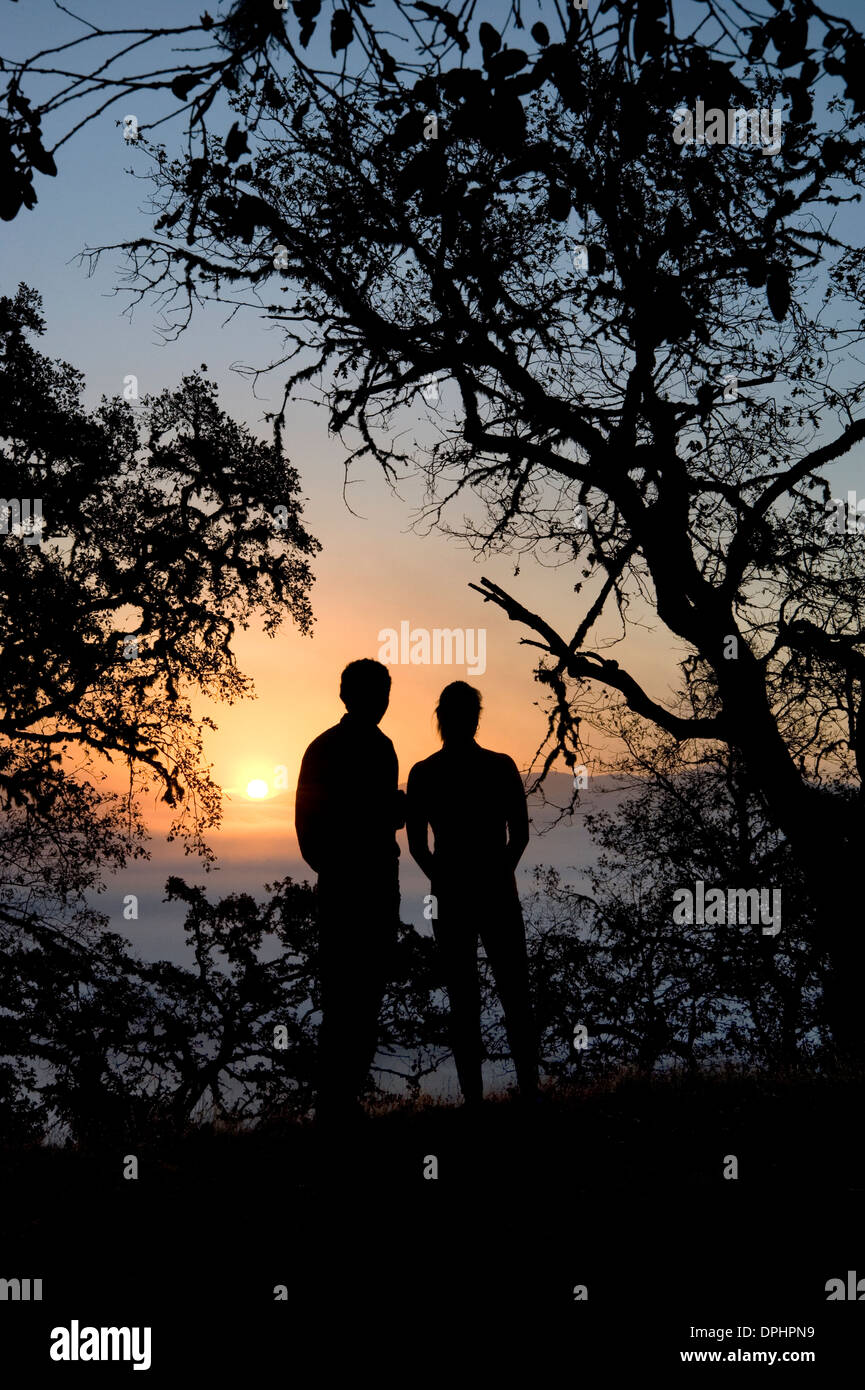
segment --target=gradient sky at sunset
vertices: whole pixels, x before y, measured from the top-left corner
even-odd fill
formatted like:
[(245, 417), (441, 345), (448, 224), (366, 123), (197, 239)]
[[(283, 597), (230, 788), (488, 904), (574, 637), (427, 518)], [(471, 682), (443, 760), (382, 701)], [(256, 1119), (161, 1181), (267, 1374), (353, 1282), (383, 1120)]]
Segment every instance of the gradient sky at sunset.
[[(486, 672), (473, 678), (461, 667), (395, 666), (391, 707), (381, 725), (397, 745), (402, 781), (412, 763), (437, 747), (432, 713), (439, 691), (450, 679), (469, 678), (482, 690), (485, 706), (481, 738), (492, 746), (505, 747), (526, 767), (540, 739), (543, 723), (532, 703), (541, 693), (531, 678), (535, 655), (517, 644), (522, 631), (467, 587), (485, 574), (507, 586), (528, 605), (544, 609), (570, 633), (581, 611), (572, 601), (573, 568), (554, 573), (526, 560), (517, 579), (507, 558), (477, 559), (468, 549), (437, 534), (423, 536), (411, 530), (412, 510), (421, 497), (417, 482), (405, 484), (403, 501), (389, 490), (376, 465), (368, 461), (355, 469), (344, 501), (342, 448), (327, 432), (325, 411), (303, 402), (293, 409), (285, 445), (303, 480), (306, 525), (324, 546), (314, 565), (314, 634), (305, 638), (288, 626), (273, 641), (254, 631), (237, 637), (239, 665), (255, 679), (258, 700), (212, 710), (221, 728), (206, 740), (215, 776), (233, 800), (226, 810), (226, 829), (245, 833), (268, 825), (269, 807), (246, 804), (245, 788), (250, 778), (272, 779), (274, 765), (287, 765), (292, 791), (302, 751), (313, 736), (344, 713), (338, 698), (338, 674), (348, 659), (378, 655), (380, 630), (408, 621), (416, 628), (486, 628)], [(176, 384), (182, 374), (206, 362), (225, 409), (264, 434), (263, 415), (280, 398), (280, 375), (260, 380), (256, 388), (232, 366), (266, 362), (280, 345), (276, 330), (246, 312), (223, 328), (225, 313), (206, 306), (176, 343), (160, 340), (158, 311), (148, 302), (137, 307), (131, 320), (122, 315), (126, 300), (112, 294), (124, 271), (121, 256), (107, 257), (91, 278), (76, 259), (82, 248), (127, 238), (146, 229), (147, 185), (126, 172), (147, 165), (121, 138), (119, 106), (64, 147), (59, 178), (38, 178), (38, 207), (4, 228), (3, 289), (8, 292), (24, 279), (43, 294), (47, 331), (40, 350), (68, 360), (86, 374), (88, 403), (122, 391), (124, 376), (135, 373), (142, 394)], [(12, 17), (22, 47), (44, 41), (44, 22), (54, 11), (48, 0), (38, 0)], [(158, 3), (148, 7), (148, 23), (196, 18), (201, 6)], [(120, 20), (123, 7), (86, 3), (81, 13)], [(651, 667), (651, 643), (637, 639), (633, 656), (642, 674)], [(430, 410), (418, 399), (417, 436), (429, 431)], [(667, 676), (659, 664), (655, 687), (662, 693)], [(447, 408), (455, 387), (444, 384), (442, 406)]]
[[(486, 628), (486, 672), (474, 678), (458, 667), (394, 666), (392, 702), (381, 726), (396, 745), (403, 783), (412, 763), (437, 747), (432, 711), (442, 685), (466, 677), (481, 689), (485, 706), (480, 742), (509, 752), (521, 767), (527, 767), (545, 726), (535, 702), (542, 693), (531, 677), (536, 654), (518, 643), (524, 633), (467, 586), (486, 574), (571, 635), (586, 605), (572, 593), (578, 567), (554, 571), (526, 558), (517, 577), (512, 559), (482, 559), (438, 534), (422, 536), (409, 530), (418, 484), (406, 484), (404, 501), (392, 494), (374, 465), (368, 462), (353, 474), (349, 510), (343, 497), (342, 449), (327, 433), (325, 412), (303, 403), (291, 415), (285, 443), (306, 495), (305, 524), (324, 546), (314, 563), (314, 633), (304, 638), (288, 625), (273, 641), (254, 630), (237, 637), (238, 665), (255, 680), (258, 700), (210, 710), (220, 728), (205, 740), (215, 779), (226, 790), (225, 825), (212, 841), (223, 862), (219, 891), (235, 887), (230, 866), (246, 866), (244, 877), (254, 880), (253, 865), (286, 872), (297, 863), (292, 821), (294, 787), (301, 755), (310, 739), (341, 716), (337, 678), (350, 659), (377, 656), (380, 630), (408, 621), (419, 628)], [(147, 184), (125, 172), (133, 165), (145, 171), (146, 161), (125, 145), (116, 123), (125, 112), (119, 105), (62, 148), (56, 181), (37, 176), (38, 206), (3, 228), (2, 290), (9, 294), (22, 279), (42, 293), (48, 328), (40, 350), (70, 361), (86, 373), (88, 402), (122, 391), (124, 375), (137, 374), (142, 393), (177, 384), (181, 374), (206, 362), (224, 408), (256, 430), (281, 393), (279, 376), (259, 381), (256, 400), (249, 379), (231, 370), (238, 364), (262, 364), (279, 350), (278, 332), (246, 312), (224, 326), (225, 313), (205, 307), (177, 342), (161, 342), (155, 306), (139, 304), (131, 321), (121, 315), (125, 301), (112, 293), (123, 272), (121, 257), (107, 257), (91, 279), (75, 260), (82, 248), (126, 239), (146, 230)], [(657, 631), (636, 629), (615, 655), (658, 699), (666, 699), (677, 678), (673, 649), (666, 634), (646, 615)], [(30, 0), (27, 5), (3, 7), (8, 47), (27, 51), (60, 31), (51, 0)], [(155, 0), (147, 6), (147, 23), (195, 21), (204, 7), (200, 0)], [(133, 24), (139, 5), (82, 2), (80, 12), (88, 16)], [(271, 782), (279, 765), (287, 767), (288, 789), (256, 803), (246, 796), (247, 783), (256, 777)], [(179, 853), (159, 849), (158, 863), (135, 872), (163, 881), (166, 862), (190, 872)], [(837, 471), (839, 489), (853, 484), (853, 464)], [(428, 411), (419, 399), (416, 429), (423, 434)], [(50, 535), (50, 502), (45, 500), (46, 530)], [(161, 128), (169, 143), (177, 126)], [(154, 114), (141, 106), (142, 122)], [(600, 631), (615, 633), (614, 621)]]

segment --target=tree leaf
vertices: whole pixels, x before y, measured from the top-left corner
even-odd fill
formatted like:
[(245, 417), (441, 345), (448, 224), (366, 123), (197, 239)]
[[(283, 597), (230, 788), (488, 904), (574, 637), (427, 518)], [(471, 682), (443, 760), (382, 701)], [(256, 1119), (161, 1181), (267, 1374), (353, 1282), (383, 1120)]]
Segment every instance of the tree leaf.
[(664, 22), (666, 15), (666, 7), (665, 0), (638, 0), (637, 10), (632, 39), (635, 57), (639, 63), (647, 53), (654, 58), (660, 56), (666, 46), (667, 34)]
[(601, 244), (594, 243), (589, 245), (587, 249), (588, 269), (588, 274), (592, 276), (603, 274), (607, 267), (607, 257), (605, 248)]
[(525, 51), (517, 49), (506, 49), (491, 59), (487, 65), (491, 78), (498, 80), (512, 76), (523, 69), (529, 61), (528, 55)]
[(479, 29), (479, 39), (485, 56), (497, 53), (501, 45), (501, 38), (498, 32), (493, 26), (486, 22), (482, 22)]
[(293, 116), (291, 122), (291, 129), (296, 132), (300, 130), (310, 106), (312, 99), (308, 98), (300, 104)]
[(767, 300), (774, 318), (779, 322), (783, 321), (789, 310), (791, 302), (791, 289), (789, 273), (786, 268), (777, 264), (772, 264), (769, 269), (766, 282)]
[(189, 74), (180, 74), (173, 79), (170, 85), (172, 93), (181, 101), (187, 100), (190, 92), (195, 86), (201, 83), (202, 79), (201, 75), (197, 73), (191, 73)]
[(771, 35), (766, 27), (752, 26), (750, 30), (751, 38), (747, 54), (747, 58), (750, 63), (758, 61), (763, 57)]
[(53, 177), (57, 175), (57, 166), (51, 153), (45, 150), (38, 138), (31, 141), (26, 142), (27, 153), (32, 167), (44, 175)]
[(354, 33), (353, 18), (348, 10), (336, 10), (332, 16), (330, 38), (331, 52), (334, 57), (338, 52), (348, 47), (352, 39)]
[(294, 0), (293, 7), (296, 16), (300, 24), (300, 43), (303, 48), (307, 47), (316, 27), (316, 22), (321, 10), (321, 0)]
[(235, 122), (226, 137), (224, 146), (227, 163), (235, 163), (241, 154), (249, 152), (247, 132), (239, 127), (239, 123)]
[(561, 222), (566, 220), (570, 212), (571, 202), (569, 190), (561, 185), (551, 184), (548, 195), (548, 213), (553, 220)]

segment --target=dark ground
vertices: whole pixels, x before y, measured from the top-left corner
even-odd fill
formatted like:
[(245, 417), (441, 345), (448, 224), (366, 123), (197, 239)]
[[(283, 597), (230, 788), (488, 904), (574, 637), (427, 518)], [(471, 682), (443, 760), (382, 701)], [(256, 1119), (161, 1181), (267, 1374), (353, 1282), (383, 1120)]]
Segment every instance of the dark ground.
[[(61, 1150), (4, 1151), (0, 1157), (4, 1197), (1, 1277), (42, 1277), (42, 1304), (0, 1303), (4, 1364), (19, 1350), (32, 1377), (40, 1360), (46, 1379), (81, 1375), (113, 1384), (133, 1371), (119, 1365), (58, 1365), (48, 1360), (49, 1329), (78, 1317), (80, 1323), (153, 1326), (153, 1364), (146, 1383), (175, 1384), (230, 1365), (264, 1376), (329, 1382), (338, 1365), (354, 1379), (409, 1385), (454, 1375), (462, 1356), (487, 1378), (562, 1386), (594, 1363), (604, 1378), (705, 1374), (680, 1362), (679, 1350), (814, 1350), (816, 1363), (779, 1368), (819, 1385), (839, 1385), (860, 1374), (865, 1334), (865, 1283), (862, 1302), (826, 1302), (826, 1281), (854, 1270), (865, 1279), (865, 1167), (862, 1144), (862, 1083), (853, 1079), (702, 1078), (681, 1082), (623, 1082), (612, 1088), (553, 1094), (529, 1117), (512, 1101), (488, 1102), (479, 1121), (445, 1106), (377, 1114), (351, 1131), (327, 1137), (307, 1123), (234, 1136), (197, 1132), (169, 1150), (128, 1146), (103, 1154)], [(690, 1328), (755, 1328), (753, 1339), (693, 1339)], [(814, 1327), (813, 1337), (761, 1336), (761, 1327)], [(740, 1364), (721, 1373), (759, 1377), (780, 1367)], [(123, 1180), (123, 1155), (133, 1151), (140, 1161), (137, 1181)], [(739, 1179), (723, 1179), (725, 1156), (738, 1157)], [(422, 1175), (429, 1155), (439, 1159), (436, 1180)], [(515, 1370), (520, 1349), (532, 1362), (525, 1378)], [(589, 1297), (577, 1302), (573, 1289), (582, 1283)], [(288, 1299), (275, 1301), (276, 1285), (285, 1285)]]

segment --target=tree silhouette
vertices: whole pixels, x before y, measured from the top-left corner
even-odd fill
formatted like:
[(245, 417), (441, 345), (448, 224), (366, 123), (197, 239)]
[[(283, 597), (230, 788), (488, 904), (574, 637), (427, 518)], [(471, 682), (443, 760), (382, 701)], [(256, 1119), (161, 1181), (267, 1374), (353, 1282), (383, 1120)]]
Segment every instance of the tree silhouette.
[[(698, 22), (676, 26), (676, 7), (667, 8), (661, 0), (599, 0), (589, 11), (569, 0), (507, 0), (497, 15), (504, 29), (522, 37), (532, 9), (544, 17), (531, 26), (531, 39), (547, 53), (546, 61), (527, 76), (521, 48), (500, 51), (502, 34), (486, 21), (477, 22), (478, 0), (446, 0), (438, 5), (418, 0), (389, 0), (386, 24), (371, 14), (366, 0), (235, 0), (221, 17), (205, 12), (184, 25), (106, 27), (75, 15), (56, 0), (70, 36), (24, 57), (7, 51), (0, 60), (9, 80), (0, 100), (0, 217), (9, 220), (37, 203), (33, 175), (57, 176), (56, 152), (92, 122), (155, 93), (165, 93), (170, 109), (141, 130), (156, 128), (168, 120), (182, 118), (187, 140), (208, 158), (208, 117), (223, 94), (254, 90), (280, 109), (279, 80), (288, 67), (307, 85), (310, 100), (336, 93), (347, 71), (379, 87), (384, 100), (405, 92), (405, 77), (461, 65), (478, 31), (485, 57), (501, 82), (519, 72), (522, 77), (487, 114), (493, 119), (508, 114), (521, 126), (510, 96), (532, 91), (547, 77), (570, 79), (568, 51), (575, 43), (614, 50), (618, 64), (690, 57), (689, 34), (703, 32), (702, 45), (707, 51), (706, 22), (736, 50), (759, 62), (770, 44), (776, 49), (788, 96), (800, 113), (809, 111), (809, 83), (820, 71), (842, 79), (859, 113), (865, 108), (862, 37), (852, 23), (807, 0), (770, 0), (770, 7), (697, 0)], [(244, 128), (235, 122), (230, 143), (233, 159), (247, 149)], [(820, 40), (809, 50), (809, 24), (813, 24)], [(44, 121), (57, 128), (56, 139), (42, 131)], [(582, 90), (578, 82), (568, 93), (572, 104)], [(474, 82), (477, 98), (487, 94)]]
[[(0, 107), (0, 217), (11, 221), (22, 208), (30, 209), (38, 202), (32, 175), (57, 176), (56, 152), (86, 126), (115, 108), (162, 91), (177, 104), (154, 125), (174, 116), (184, 118), (188, 140), (207, 140), (207, 115), (224, 91), (235, 92), (251, 80), (274, 92), (280, 60), (293, 62), (311, 77), (318, 76), (305, 53), (318, 30), (333, 59), (351, 50), (383, 73), (396, 73), (395, 63), (368, 14), (368, 0), (293, 0), (237, 0), (216, 19), (206, 11), (193, 23), (176, 26), (105, 27), (74, 15), (56, 0), (56, 8), (79, 27), (66, 39), (23, 58), (6, 53), (0, 61), (9, 78)], [(406, 34), (432, 55), (465, 50), (465, 31), (478, 1), (440, 6), (393, 0)], [(56, 140), (47, 139), (42, 127), (44, 121), (63, 122)], [(510, 0), (510, 12), (520, 27), (520, 0)], [(233, 135), (238, 151), (245, 146), (239, 127)]]
[[(125, 399), (105, 400), (92, 412), (81, 406), (81, 373), (36, 351), (30, 339), (43, 331), (38, 295), (22, 285), (14, 298), (0, 298), (0, 524), (0, 644), (3, 672), (0, 712), (0, 932), (79, 936), (101, 918), (87, 907), (87, 893), (100, 885), (105, 872), (144, 852), (138, 803), (145, 788), (155, 788), (174, 811), (169, 837), (182, 836), (190, 849), (212, 859), (204, 835), (220, 818), (220, 794), (201, 761), (202, 728), (213, 721), (193, 717), (190, 692), (232, 702), (251, 688), (234, 661), (233, 634), (257, 613), (270, 634), (289, 614), (303, 632), (311, 627), (309, 562), (319, 545), (302, 527), (297, 476), (276, 445), (262, 444), (218, 409), (215, 387), (202, 372), (185, 377), (179, 389), (145, 399), (136, 411)], [(23, 501), (42, 503), (42, 529), (29, 536), (16, 520)], [(105, 760), (120, 765), (128, 779), (126, 794), (104, 790)]]
[[(256, 1125), (308, 1113), (313, 1101), (320, 1003), (316, 970), (318, 943), (313, 889), (288, 878), (269, 886), (263, 903), (246, 894), (230, 894), (212, 903), (204, 890), (173, 876), (166, 885), (167, 898), (186, 905), (185, 935), (194, 957), (192, 966), (143, 961), (119, 934), (101, 931), (87, 947), (73, 940), (34, 940), (23, 932), (10, 933), (0, 958), (0, 989), (5, 1004), (0, 1022), (0, 1111), (9, 1139), (32, 1140), (64, 1134), (79, 1145), (99, 1147), (133, 1139), (144, 1142), (171, 1140), (204, 1123)], [(378, 1094), (385, 1074), (401, 1077), (413, 1095), (447, 1055), (446, 1021), (432, 940), (402, 927), (393, 979), (383, 1004), (379, 1059), (369, 1089)]]
[[(586, 828), (602, 852), (587, 872), (588, 888), (580, 890), (564, 882), (556, 869), (537, 870), (535, 891), (526, 904), (533, 982), (548, 1071), (568, 1079), (607, 1073), (627, 1064), (647, 1073), (659, 1066), (746, 1065), (770, 1071), (833, 1060), (823, 996), (828, 960), (812, 941), (812, 909), (795, 855), (768, 816), (764, 798), (747, 785), (739, 757), (720, 751), (705, 755), (699, 767), (687, 767), (672, 739), (648, 741), (632, 724), (629, 794), (616, 811), (587, 815)], [(759, 925), (678, 923), (674, 914), (676, 888), (694, 888), (698, 878), (706, 885), (749, 889), (772, 882), (780, 891), (782, 928), (777, 935), (763, 933)], [(573, 1046), (575, 1026), (585, 1027), (589, 1044)]]
[[(809, 904), (795, 855), (770, 822), (762, 797), (746, 787), (737, 758), (712, 754), (699, 769), (683, 767), (679, 751), (669, 742), (651, 750), (652, 774), (615, 812), (589, 816), (586, 827), (603, 852), (584, 892), (566, 884), (556, 870), (537, 870), (534, 893), (525, 901), (529, 963), (545, 1073), (560, 1080), (580, 1083), (677, 1067), (689, 1070), (726, 1064), (772, 1072), (833, 1061), (823, 995), (827, 961), (811, 942)], [(94, 933), (92, 942), (8, 932), (1, 957), (0, 1113), (7, 1142), (34, 1142), (66, 1135), (83, 1148), (170, 1142), (206, 1124), (255, 1127), (305, 1116), (313, 1104), (320, 1002), (316, 972), (317, 934), (313, 889), (286, 878), (268, 887), (265, 901), (237, 892), (211, 902), (204, 890), (175, 877), (166, 884), (167, 898), (186, 905), (185, 936), (194, 958), (190, 965), (144, 960), (115, 932)], [(380, 1101), (395, 1078), (416, 1099), (423, 1081), (451, 1060), (443, 983), (432, 939), (404, 926), (383, 1007), (379, 1050), (367, 1094)], [(677, 924), (672, 915), (674, 890), (696, 880), (750, 887), (770, 876), (783, 892), (783, 932), (765, 937), (757, 926)], [(484, 1040), (487, 1057), (500, 1064), (510, 1059), (497, 997), (485, 962), (481, 970)], [(575, 1028), (585, 1027), (587, 1046), (574, 1047)]]
[[(233, 98), (233, 129), (180, 159), (152, 149), (159, 214), (153, 234), (127, 243), (135, 288), (175, 303), (181, 328), (197, 294), (263, 309), (285, 328), (286, 399), (312, 381), (327, 395), (331, 427), (353, 437), (349, 458), (371, 453), (393, 477), (418, 458), (428, 477), (432, 518), (469, 490), (486, 505), (469, 538), (486, 550), (553, 552), (583, 598), (571, 632), (561, 633), (499, 585), (483, 580), (479, 592), (529, 632), (551, 700), (546, 768), (560, 755), (573, 767), (602, 692), (678, 740), (733, 748), (799, 860), (814, 910), (814, 941), (831, 956), (830, 1005), (838, 1045), (860, 1057), (865, 1046), (858, 1020), (865, 949), (847, 874), (863, 835), (863, 564), (858, 532), (826, 529), (831, 467), (865, 439), (853, 350), (861, 340), (862, 253), (843, 213), (862, 189), (863, 38), (853, 26), (797, 0), (775, 0), (766, 11), (715, 4), (665, 7), (643, 0), (585, 13), (545, 6), (557, 32), (536, 23), (530, 48), (447, 7), (415, 6), (433, 24), (451, 22), (450, 48), (343, 67), (328, 80), (294, 60), (280, 76), (252, 74)], [(686, 705), (671, 709), (595, 644), (598, 619), (614, 608), (626, 630), (646, 601), (685, 656)], [(451, 382), (451, 411), (438, 414), (439, 438), (413, 452), (396, 445), (429, 375)], [(780, 111), (783, 135), (775, 152), (749, 142), (747, 113)], [(699, 106), (733, 116), (689, 144), (673, 138)]]

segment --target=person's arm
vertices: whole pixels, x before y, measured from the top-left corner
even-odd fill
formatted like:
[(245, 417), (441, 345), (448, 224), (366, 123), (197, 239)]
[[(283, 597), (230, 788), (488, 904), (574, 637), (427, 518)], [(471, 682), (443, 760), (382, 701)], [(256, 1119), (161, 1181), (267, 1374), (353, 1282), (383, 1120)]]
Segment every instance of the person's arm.
[(322, 779), (323, 771), (320, 758), (313, 744), (305, 752), (301, 765), (295, 800), (295, 826), (301, 856), (317, 875), (321, 868), (321, 856), (323, 844), (323, 815), (325, 799), (325, 790)]
[(507, 859), (509, 869), (514, 872), (529, 842), (529, 821), (526, 797), (522, 778), (513, 760), (507, 758), (508, 766), (506, 782), (506, 817), (508, 832)]
[(406, 793), (400, 790), (398, 785), (399, 777), (399, 767), (396, 752), (391, 743), (392, 763), (391, 781), (393, 789), (394, 829), (398, 830), (404, 827), (406, 822)]
[(412, 856), (427, 877), (431, 879), (433, 872), (433, 856), (430, 850), (428, 834), (429, 828), (428, 819), (421, 790), (421, 779), (414, 767), (409, 774), (406, 796), (406, 826), (409, 849)]

